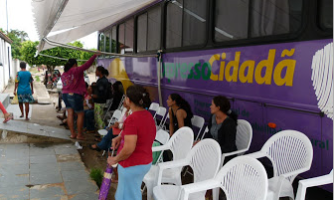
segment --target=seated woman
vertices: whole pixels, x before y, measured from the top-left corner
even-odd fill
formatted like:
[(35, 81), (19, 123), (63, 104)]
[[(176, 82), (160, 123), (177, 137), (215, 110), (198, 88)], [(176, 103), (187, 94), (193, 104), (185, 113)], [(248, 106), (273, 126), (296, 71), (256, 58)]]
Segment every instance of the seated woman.
[[(236, 137), (237, 114), (231, 111), (231, 106), (229, 101), (226, 97), (222, 96), (215, 96), (212, 101), (212, 103), (210, 107), (211, 111), (211, 116), (208, 123), (209, 132), (205, 136), (205, 138), (212, 138), (216, 140), (220, 145), (222, 153), (226, 153), (238, 150), (235, 143)], [(228, 157), (225, 161), (226, 162), (232, 158)]]
[(113, 130), (117, 129), (121, 129), (123, 128), (123, 124), (125, 120), (131, 113), (130, 109), (126, 104), (124, 100), (123, 105), (126, 109), (123, 110), (119, 121), (109, 127), (107, 127), (108, 132), (107, 135), (104, 136), (101, 141), (97, 144), (90, 145), (90, 148), (97, 151), (106, 150), (110, 149), (112, 139), (118, 135), (114, 135)]
[(193, 117), (193, 114), (190, 107), (189, 103), (183, 99), (180, 95), (176, 93), (171, 93), (173, 94), (170, 94), (167, 100), (167, 105), (169, 108), (170, 125), (169, 126), (170, 136), (171, 136), (180, 128), (184, 126), (188, 126), (188, 127), (192, 128), (191, 118)]

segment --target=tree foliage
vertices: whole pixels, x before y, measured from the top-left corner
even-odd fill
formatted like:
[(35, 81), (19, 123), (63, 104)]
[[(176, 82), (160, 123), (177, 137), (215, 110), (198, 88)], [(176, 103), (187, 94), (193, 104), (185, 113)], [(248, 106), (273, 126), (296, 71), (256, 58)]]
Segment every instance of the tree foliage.
[[(31, 66), (36, 65), (45, 65), (49, 68), (53, 68), (50, 70), (52, 71), (54, 67), (58, 66), (65, 65), (68, 59), (71, 58), (87, 60), (93, 55), (92, 53), (84, 52), (61, 47), (57, 47), (43, 51), (40, 53), (47, 55), (55, 57), (67, 59), (65, 60), (63, 60), (52, 58), (47, 57), (39, 55), (36, 58), (35, 55), (37, 50), (38, 42), (27, 41), (22, 44), (21, 52), (22, 56), (21, 59), (26, 62)], [(67, 44), (69, 45), (81, 48), (84, 47), (82, 43), (78, 41), (76, 41), (72, 43)]]
[(10, 30), (8, 33), (2, 29), (0, 30), (5, 33), (13, 42), (11, 45), (12, 53), (12, 57), (15, 59), (20, 59), (21, 55), (20, 50), (22, 46), (22, 42), (26, 41), (27, 38), (29, 38), (28, 35), (25, 31), (15, 30)]

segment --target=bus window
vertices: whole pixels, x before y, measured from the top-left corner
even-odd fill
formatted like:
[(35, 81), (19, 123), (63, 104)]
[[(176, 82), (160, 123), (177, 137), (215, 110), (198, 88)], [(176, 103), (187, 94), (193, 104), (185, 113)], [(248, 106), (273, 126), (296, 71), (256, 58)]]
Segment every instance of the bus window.
[(105, 36), (105, 52), (111, 52), (110, 49), (110, 44), (111, 44), (110, 40), (110, 36), (111, 30), (108, 30), (104, 32)]
[(117, 34), (117, 27), (115, 26), (113, 26), (111, 30), (111, 41), (112, 39), (111, 44), (111, 52), (113, 53), (117, 53), (116, 49), (117, 43), (117, 36), (116, 38)]
[(160, 49), (161, 27), (161, 8), (159, 3), (159, 6), (153, 8), (148, 11), (148, 25), (147, 35), (148, 33), (147, 50), (150, 51), (154, 50), (158, 50)]
[(206, 14), (208, 1), (204, 0), (178, 0), (176, 1), (172, 1), (167, 4), (167, 10), (166, 33), (166, 49), (181, 47), (186, 46), (191, 46), (204, 44), (206, 40), (206, 25), (207, 19)]
[(186, 0), (184, 1), (183, 18), (183, 33), (182, 40), (183, 46), (191, 46), (204, 44), (206, 40), (206, 25), (207, 5), (207, 1), (205, 0)]
[[(302, 0), (280, 0), (276, 1), (258, 0), (215, 0), (215, 22), (214, 33), (215, 31), (214, 40), (217, 42), (222, 42), (226, 41), (260, 37), (290, 33), (298, 30), (301, 23), (301, 18)], [(231, 23), (231, 19), (233, 19), (233, 23)]]
[(145, 14), (140, 15), (137, 20), (137, 52), (145, 52), (147, 49), (147, 13), (143, 13)]
[(135, 20), (131, 19), (125, 22), (125, 53), (132, 53), (133, 51), (133, 47), (134, 43), (133, 39), (134, 37), (133, 33), (134, 35), (134, 21)]
[(125, 45), (125, 24), (123, 23), (124, 24), (120, 24), (118, 28), (118, 53), (124, 53)]
[(99, 35), (99, 39), (98, 50), (104, 52), (105, 50), (105, 45), (104, 47), (105, 43), (105, 38), (104, 33), (100, 33)]
[(321, 27), (321, 28), (326, 29), (333, 29), (333, 0), (319, 0), (318, 2), (319, 4), (318, 9), (319, 7), (318, 13), (319, 11), (319, 23)]

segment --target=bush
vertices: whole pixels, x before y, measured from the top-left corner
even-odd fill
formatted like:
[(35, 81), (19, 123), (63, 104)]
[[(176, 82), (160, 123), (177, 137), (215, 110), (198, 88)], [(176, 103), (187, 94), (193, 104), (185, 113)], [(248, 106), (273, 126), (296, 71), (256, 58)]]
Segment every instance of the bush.
[(36, 82), (40, 82), (40, 77), (39, 76), (35, 76), (35, 80)]
[(98, 186), (99, 187), (100, 187), (103, 180), (103, 176), (104, 172), (100, 169), (92, 168), (90, 174), (91, 179), (95, 181)]

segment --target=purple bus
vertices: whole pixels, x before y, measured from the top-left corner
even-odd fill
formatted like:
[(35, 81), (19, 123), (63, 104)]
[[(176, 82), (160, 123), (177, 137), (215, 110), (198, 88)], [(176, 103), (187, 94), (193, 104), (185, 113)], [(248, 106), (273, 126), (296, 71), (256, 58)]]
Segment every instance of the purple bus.
[[(150, 92), (152, 99), (166, 106), (166, 99), (170, 93), (179, 93), (191, 104), (194, 114), (202, 116), (207, 120), (210, 115), (209, 107), (214, 96), (223, 95), (229, 98), (233, 109), (240, 118), (250, 122), (253, 129), (253, 137), (250, 152), (259, 150), (268, 138), (279, 131), (289, 129), (297, 130), (307, 135), (312, 142), (314, 153), (311, 170), (300, 175), (305, 178), (328, 174), (333, 167), (333, 101), (329, 110), (322, 109), (320, 100), (324, 93), (332, 95), (331, 84), (320, 84), (331, 77), (328, 73), (316, 74), (323, 71), (331, 72), (333, 56), (332, 46), (333, 28), (333, 0), (327, 0), (272, 0), (268, 1), (252, 0), (177, 0), (175, 1), (158, 1), (106, 28), (99, 32), (99, 50), (136, 56), (120, 58), (100, 57), (97, 63), (109, 69), (111, 81), (122, 81), (124, 89), (133, 84), (145, 86)], [(161, 60), (154, 57), (158, 51), (161, 52)]]

